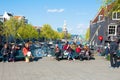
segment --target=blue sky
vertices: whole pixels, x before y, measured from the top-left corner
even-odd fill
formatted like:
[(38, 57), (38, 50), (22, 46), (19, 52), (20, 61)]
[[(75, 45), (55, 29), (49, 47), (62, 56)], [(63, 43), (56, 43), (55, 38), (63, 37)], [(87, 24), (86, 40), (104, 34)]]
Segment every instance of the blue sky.
[(88, 28), (90, 20), (92, 20), (97, 13), (100, 7), (101, 3), (101, 1), (99, 0), (1, 0), (0, 3), (0, 16), (2, 13), (3, 15), (5, 11), (8, 12), (14, 13), (14, 15), (22, 15), (26, 17), (32, 25), (37, 26), (41, 26), (46, 23), (51, 25), (53, 29), (57, 30), (57, 27), (62, 27), (64, 22), (65, 19), (67, 23), (67, 25), (68, 31), (73, 34), (85, 34), (87, 28)]

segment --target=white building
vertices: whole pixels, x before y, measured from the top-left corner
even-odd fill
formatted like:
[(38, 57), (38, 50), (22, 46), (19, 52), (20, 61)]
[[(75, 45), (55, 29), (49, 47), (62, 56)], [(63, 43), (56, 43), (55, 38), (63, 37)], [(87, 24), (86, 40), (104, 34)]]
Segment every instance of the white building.
[(0, 21), (3, 22), (7, 20), (10, 20), (11, 16), (12, 17), (18, 20), (23, 20), (21, 19), (25, 20), (25, 23), (28, 23), (28, 20), (24, 17), (26, 16), (14, 16), (13, 14), (6, 12), (2, 15), (0, 15)]
[(14, 16), (10, 13), (6, 12), (2, 15), (0, 15), (0, 21), (3, 22), (7, 20), (10, 20), (11, 16), (12, 17)]
[(11, 16), (12, 18), (13, 16), (11, 13), (5, 12), (3, 16), (4, 19), (6, 20), (10, 20)]

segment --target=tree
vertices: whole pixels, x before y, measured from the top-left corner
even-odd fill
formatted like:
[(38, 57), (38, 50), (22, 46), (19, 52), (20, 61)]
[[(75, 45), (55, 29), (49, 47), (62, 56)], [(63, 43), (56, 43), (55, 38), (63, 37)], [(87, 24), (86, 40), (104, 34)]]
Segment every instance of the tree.
[(62, 39), (64, 38), (64, 32), (60, 32), (62, 33), (59, 33), (59, 38)]
[(0, 21), (0, 37), (2, 35), (3, 31), (3, 22)]
[(60, 39), (60, 36), (58, 32), (57, 31), (53, 31), (54, 35), (53, 35), (52, 39), (57, 40), (55, 39)]
[(71, 34), (69, 32), (67, 35), (67, 39), (70, 39), (71, 38)]
[(88, 28), (85, 35), (85, 40), (88, 41), (89, 41), (90, 35), (90, 28)]
[(18, 20), (14, 18), (11, 18), (11, 19), (5, 22), (4, 21), (3, 34), (6, 38), (7, 43), (9, 41), (7, 40), (11, 37), (15, 38), (13, 39), (15, 40), (21, 38), (25, 39), (38, 38), (38, 33), (36, 29), (30, 24), (26, 24), (24, 20), (25, 19)]
[(53, 39), (54, 37), (53, 38), (54, 34), (54, 31), (49, 24), (44, 24), (42, 28), (40, 33), (40, 37), (43, 37), (47, 39)]
[(22, 37), (24, 39), (30, 39), (34, 38), (37, 39), (39, 35), (38, 34), (37, 30), (30, 24), (26, 24), (23, 26), (19, 27), (18, 31), (17, 29), (17, 34), (18, 34), (17, 38), (21, 38)]
[[(108, 15), (112, 15), (112, 12), (116, 11), (120, 11), (120, 0), (101, 0), (103, 1), (102, 5), (103, 4), (102, 6), (107, 10), (105, 11)], [(110, 5), (113, 7), (108, 11), (107, 9), (108, 8), (104, 7)]]
[(7, 43), (8, 42), (8, 38), (11, 36), (13, 36), (15, 39), (16, 33), (16, 31), (19, 26), (20, 28), (19, 24), (18, 20), (17, 20), (13, 18), (11, 18), (11, 19), (4, 22), (3, 25), (3, 34), (6, 38)]

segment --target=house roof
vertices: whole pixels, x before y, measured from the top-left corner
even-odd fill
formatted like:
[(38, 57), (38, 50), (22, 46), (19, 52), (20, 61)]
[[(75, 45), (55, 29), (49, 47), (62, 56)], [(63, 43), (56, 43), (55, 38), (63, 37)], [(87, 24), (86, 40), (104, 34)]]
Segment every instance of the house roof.
[(111, 4), (106, 7), (102, 7), (95, 17), (92, 21), (92, 23), (96, 23), (98, 20), (99, 15), (102, 15), (101, 19), (103, 20), (105, 16), (105, 10), (107, 12), (111, 11), (109, 10), (112, 9), (113, 4)]
[(19, 19), (23, 18), (23, 16), (14, 16), (15, 19)]
[(37, 26), (33, 26), (33, 28), (37, 29), (41, 29), (43, 27)]
[(10, 16), (14, 16), (10, 13), (6, 13)]
[(102, 8), (97, 15), (93, 20), (92, 23), (96, 23), (98, 20), (99, 15), (103, 15), (102, 18), (103, 21), (104, 15), (104, 8)]

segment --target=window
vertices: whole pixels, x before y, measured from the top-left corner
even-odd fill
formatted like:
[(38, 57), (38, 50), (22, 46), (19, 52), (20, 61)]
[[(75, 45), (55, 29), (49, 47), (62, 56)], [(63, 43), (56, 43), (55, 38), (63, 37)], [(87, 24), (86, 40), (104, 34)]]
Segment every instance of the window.
[(117, 18), (120, 19), (120, 12), (117, 13)]
[(118, 30), (118, 35), (120, 35), (120, 27), (118, 25), (118, 29), (117, 32)]
[(120, 20), (120, 12), (113, 12), (112, 16), (112, 20)]
[(108, 35), (111, 36), (116, 36), (117, 29), (117, 25), (109, 25), (108, 28)]
[(98, 21), (104, 20), (103, 19), (103, 15), (99, 15), (98, 17)]

